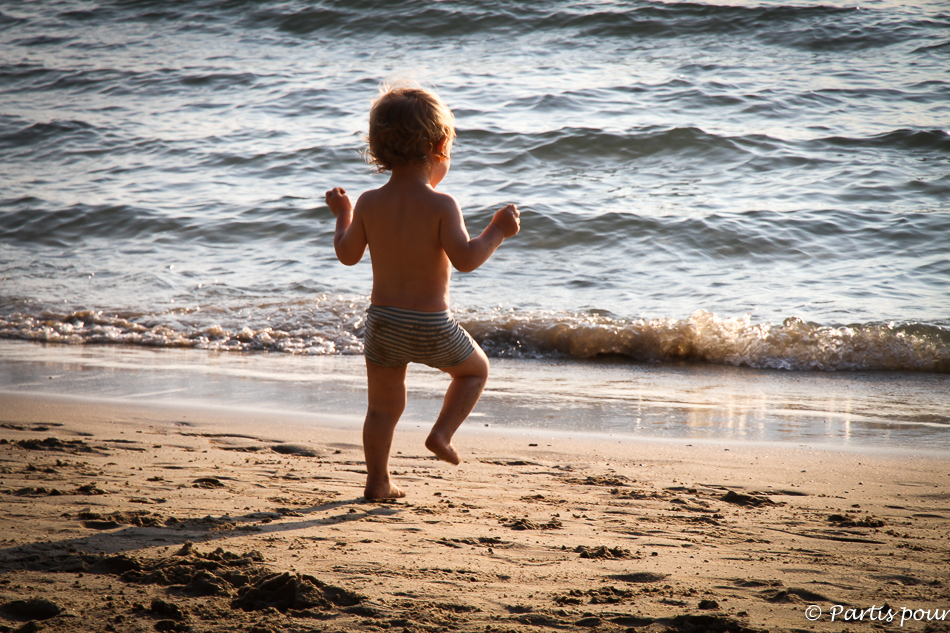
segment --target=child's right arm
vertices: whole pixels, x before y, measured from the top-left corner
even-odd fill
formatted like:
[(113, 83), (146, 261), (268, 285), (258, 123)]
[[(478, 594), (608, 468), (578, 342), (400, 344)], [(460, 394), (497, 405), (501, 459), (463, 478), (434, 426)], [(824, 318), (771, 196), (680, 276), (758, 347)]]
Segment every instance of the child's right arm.
[(447, 196), (453, 204), (447, 206), (442, 218), (440, 234), (443, 249), (454, 267), (461, 272), (471, 272), (483, 264), (506, 238), (516, 235), (520, 229), (520, 213), (515, 205), (510, 204), (495, 213), (492, 220), (482, 233), (477, 238), (470, 238), (466, 228), (461, 210), (454, 198)]
[(326, 202), (336, 219), (336, 226), (334, 240), (335, 252), (340, 262), (348, 266), (354, 265), (360, 261), (367, 247), (367, 240), (363, 224), (355, 211), (351, 200), (343, 188), (337, 187), (326, 192)]

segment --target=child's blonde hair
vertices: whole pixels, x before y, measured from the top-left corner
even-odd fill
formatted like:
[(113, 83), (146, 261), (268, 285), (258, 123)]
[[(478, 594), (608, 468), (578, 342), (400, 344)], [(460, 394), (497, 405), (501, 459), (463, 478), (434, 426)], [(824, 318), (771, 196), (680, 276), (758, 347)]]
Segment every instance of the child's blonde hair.
[(450, 158), (438, 150), (437, 144), (444, 136), (450, 140), (455, 138), (454, 116), (440, 97), (433, 92), (416, 85), (406, 85), (398, 87), (382, 86), (380, 96), (373, 102), (370, 112), (367, 159), (379, 173), (389, 171), (398, 166), (413, 164), (426, 164), (432, 152), (444, 159)]

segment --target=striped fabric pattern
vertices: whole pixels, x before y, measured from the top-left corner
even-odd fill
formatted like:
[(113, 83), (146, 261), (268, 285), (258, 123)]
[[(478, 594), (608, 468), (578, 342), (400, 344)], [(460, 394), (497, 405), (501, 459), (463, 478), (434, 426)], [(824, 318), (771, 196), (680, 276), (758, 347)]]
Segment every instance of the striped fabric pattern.
[(393, 367), (405, 365), (410, 362), (422, 363), (435, 368), (443, 368), (455, 366), (467, 360), (475, 348), (475, 342), (452, 315), (450, 311), (426, 312), (370, 305), (363, 335), (365, 357), (371, 361), (382, 366)]

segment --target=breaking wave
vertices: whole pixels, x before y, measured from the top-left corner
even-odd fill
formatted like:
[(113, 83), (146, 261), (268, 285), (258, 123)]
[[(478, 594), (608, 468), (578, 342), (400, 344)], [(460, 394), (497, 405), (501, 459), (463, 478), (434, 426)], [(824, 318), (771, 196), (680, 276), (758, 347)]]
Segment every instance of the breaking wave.
[[(788, 317), (782, 324), (752, 323), (750, 316), (724, 318), (702, 310), (685, 319), (668, 318), (624, 320), (608, 316), (500, 311), (489, 313), (465, 312), (456, 316), (491, 357), (568, 358), (586, 359), (601, 356), (620, 356), (635, 362), (694, 362), (767, 369), (837, 371), (880, 370), (950, 373), (950, 330), (939, 326), (910, 323), (873, 323), (846, 325), (822, 325)], [(223, 352), (269, 352), (316, 355), (361, 354), (365, 304), (333, 301), (281, 316), (285, 309), (274, 307), (248, 319), (247, 324), (225, 322), (186, 308), (163, 315), (109, 315), (93, 311), (79, 311), (63, 314), (48, 312), (36, 315), (14, 314), (0, 318), (0, 338), (75, 345), (125, 345), (172, 348), (192, 348)]]

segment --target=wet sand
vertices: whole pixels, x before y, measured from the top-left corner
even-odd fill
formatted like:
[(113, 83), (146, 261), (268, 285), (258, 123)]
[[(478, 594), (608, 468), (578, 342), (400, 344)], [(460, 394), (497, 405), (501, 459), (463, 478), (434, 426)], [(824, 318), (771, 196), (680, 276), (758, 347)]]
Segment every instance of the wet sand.
[(548, 436), (468, 427), (456, 437), (463, 464), (457, 468), (434, 460), (423, 448), (424, 433), (411, 424), (397, 432), (392, 468), (409, 497), (394, 502), (368, 502), (361, 497), (365, 474), (358, 430), (315, 415), (270, 413), (6, 393), (0, 397), (0, 631), (491, 631), (599, 631), (910, 630), (948, 630), (950, 602), (950, 462), (939, 457), (897, 453), (822, 450), (781, 445)]

